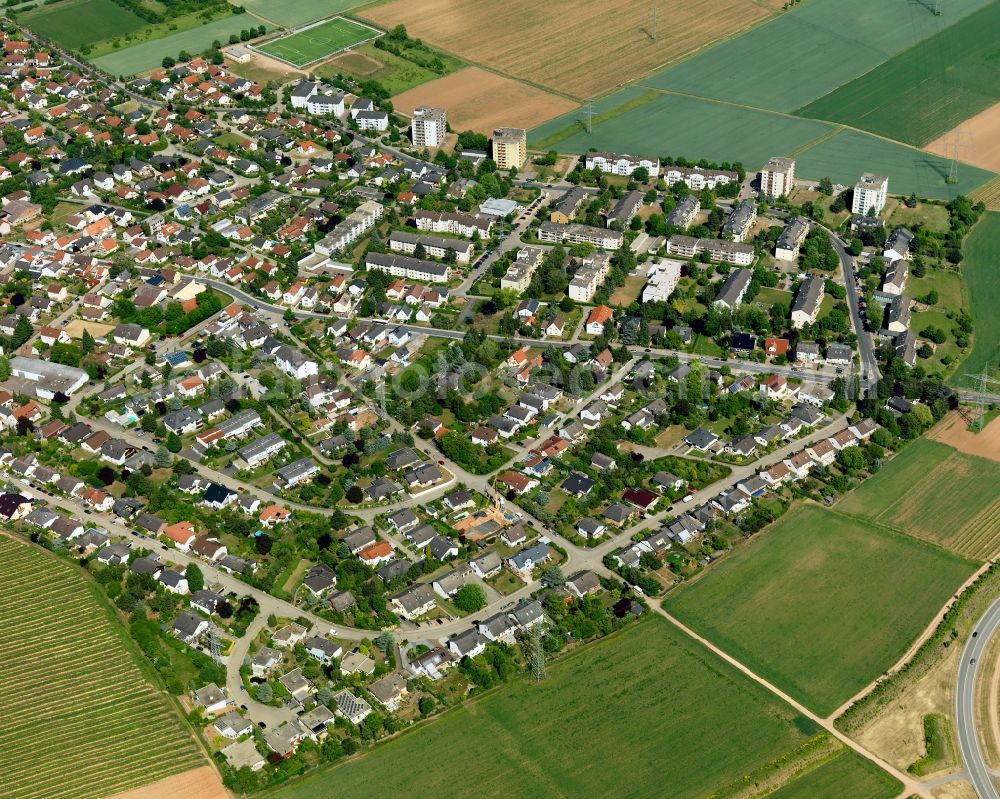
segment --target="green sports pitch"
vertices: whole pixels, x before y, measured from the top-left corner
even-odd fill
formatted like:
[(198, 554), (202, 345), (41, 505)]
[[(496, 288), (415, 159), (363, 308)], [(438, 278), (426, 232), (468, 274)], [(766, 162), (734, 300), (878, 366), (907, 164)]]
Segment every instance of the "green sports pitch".
[(304, 66), (322, 60), (339, 52), (382, 35), (382, 31), (339, 17), (335, 17), (324, 22), (300, 30), (289, 35), (264, 44), (256, 48), (263, 53), (298, 67)]

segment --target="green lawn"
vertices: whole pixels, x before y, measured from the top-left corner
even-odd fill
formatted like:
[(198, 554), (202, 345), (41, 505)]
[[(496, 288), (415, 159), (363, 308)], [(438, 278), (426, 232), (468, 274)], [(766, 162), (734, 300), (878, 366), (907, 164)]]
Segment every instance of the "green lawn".
[(259, 47), (262, 52), (297, 66), (303, 66), (325, 58), (347, 48), (378, 36), (380, 32), (372, 28), (338, 17), (289, 36), (272, 41)]
[(892, 58), (871, 71), (796, 111), (803, 116), (845, 123), (916, 145), (924, 145), (950, 130), (962, 121), (1000, 101), (1000, 51), (997, 47), (997, 37), (1000, 30), (1000, 3), (994, 3), (956, 22), (951, 15), (952, 7), (941, 18), (944, 29)]
[[(656, 616), (551, 666), (544, 682), (519, 681), (447, 714), (441, 719), (375, 748), (367, 755), (266, 794), (283, 799), (319, 799), (333, 795), (377, 797), (460, 795), (503, 798), (530, 796), (561, 797), (596, 796), (663, 797), (668, 786), (671, 799), (704, 797), (798, 746), (817, 731), (815, 726)], [(442, 777), (442, 757), (462, 767)]]
[(992, 554), (1000, 542), (1000, 499), (996, 490), (1000, 483), (1000, 463), (966, 454), (939, 442), (922, 439), (910, 444), (878, 472), (838, 504), (838, 511), (894, 528), (944, 546), (966, 556), (982, 559)]
[(978, 373), (988, 366), (995, 370), (1000, 366), (1000, 313), (996, 312), (1000, 304), (1000, 271), (997, 267), (1000, 262), (1000, 213), (990, 212), (985, 215), (967, 239), (964, 247), (965, 257), (962, 266), (963, 276), (967, 284), (974, 327), (973, 349), (950, 379), (953, 385), (969, 387), (968, 381), (960, 375), (967, 373)]
[(704, 577), (684, 587), (664, 601), (665, 607), (714, 643), (821, 715), (827, 715), (894, 663), (974, 566), (971, 562), (901, 534), (813, 506), (801, 506), (786, 514), (775, 526), (711, 569)]
[(247, 0), (242, 4), (249, 12), (282, 26), (290, 28), (302, 25), (315, 20), (334, 15), (360, 4), (364, 0)]
[(949, 228), (949, 217), (947, 209), (944, 205), (933, 203), (920, 203), (914, 208), (909, 208), (904, 204), (892, 199), (891, 203), (895, 205), (888, 217), (889, 223), (894, 226), (900, 225), (911, 226), (918, 224), (922, 224), (932, 231), (946, 233)]
[(0, 535), (0, 648), (4, 653), (3, 678), (0, 682), (0, 740), (5, 762), (13, 766), (4, 770), (4, 799), (97, 799), (205, 764), (190, 732), (146, 676), (149, 669), (92, 584), (76, 568), (22, 542)]
[[(942, 308), (925, 311), (915, 311), (912, 316), (911, 328), (919, 340), (924, 340), (921, 336), (921, 332), (933, 326), (945, 331), (947, 339), (942, 343), (935, 346), (934, 352), (929, 359), (918, 358), (918, 363), (930, 374), (941, 372), (947, 375), (962, 352), (957, 344), (956, 338), (952, 331), (956, 324)], [(942, 362), (944, 358), (948, 358), (947, 365)], [(956, 310), (962, 306), (958, 305)]]
[(331, 77), (339, 73), (351, 76), (360, 80), (376, 80), (392, 95), (396, 95), (422, 84), (456, 71), (464, 66), (464, 62), (450, 55), (438, 51), (437, 55), (445, 66), (445, 73), (438, 73), (392, 53), (376, 48), (370, 42), (337, 57), (331, 61), (316, 68), (316, 73), (321, 76)]
[(214, 41), (228, 42), (230, 34), (240, 34), (241, 30), (260, 26), (257, 18), (243, 14), (233, 14), (188, 30), (181, 31), (109, 53), (93, 59), (93, 64), (114, 75), (132, 75), (159, 67), (165, 56), (177, 57), (180, 52), (198, 53), (210, 47)]
[(651, 86), (763, 108), (791, 112), (880, 66), (884, 62), (988, 4), (994, 0), (949, 0), (943, 17), (934, 16), (929, 3), (906, 0), (810, 0), (767, 22), (643, 80)]
[(840, 755), (803, 775), (773, 793), (768, 794), (768, 799), (833, 799), (837, 797), (863, 797), (867, 799), (893, 799), (902, 788), (901, 782), (880, 769), (876, 765), (850, 750), (843, 750)]
[(34, 10), (19, 17), (19, 21), (35, 33), (71, 50), (78, 51), (81, 47), (128, 34), (143, 29), (148, 23), (133, 12), (109, 0), (65, 0), (55, 5), (39, 6)]

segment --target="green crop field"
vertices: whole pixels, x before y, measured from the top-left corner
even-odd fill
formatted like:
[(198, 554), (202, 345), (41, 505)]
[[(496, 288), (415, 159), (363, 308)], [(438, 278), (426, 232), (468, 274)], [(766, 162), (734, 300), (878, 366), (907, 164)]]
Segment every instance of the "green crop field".
[(1000, 463), (963, 453), (943, 443), (922, 439), (911, 444), (877, 473), (845, 498), (837, 507), (838, 511), (860, 517), (942, 545), (968, 557), (983, 559), (992, 555), (1000, 544), (1000, 497), (997, 492), (1000, 481)]
[(944, 16), (934, 16), (930, 4), (905, 0), (810, 0), (762, 25), (643, 80), (646, 85), (763, 108), (790, 112), (865, 74), (903, 51), (996, 0), (949, 0)]
[(972, 116), (1000, 101), (1000, 48), (997, 37), (1000, 30), (1000, 2), (995, 2), (896, 56), (875, 69), (802, 108), (796, 113), (809, 117), (842, 122), (916, 145), (925, 145)]
[(248, 0), (241, 4), (250, 12), (275, 24), (290, 28), (303, 25), (312, 21), (337, 14), (360, 4), (364, 0)]
[(659, 93), (630, 86), (595, 103), (592, 133), (585, 132), (580, 110), (557, 118), (531, 131), (529, 143), (533, 148), (582, 153), (592, 148), (657, 156), (667, 155), (718, 161), (740, 161), (753, 170), (774, 154), (793, 155), (797, 160), (797, 174), (818, 179), (824, 176), (851, 186), (866, 167), (890, 176), (890, 191), (905, 194), (912, 192), (924, 197), (946, 199), (968, 192), (992, 178), (988, 171), (962, 165), (959, 171), (959, 184), (947, 185), (948, 159), (861, 132), (846, 130), (829, 123), (690, 97)]
[(899, 794), (902, 787), (899, 781), (853, 751), (843, 750), (840, 755), (799, 777), (773, 793), (768, 794), (768, 799), (821, 799), (837, 797), (863, 797), (867, 799), (891, 799)]
[(66, 0), (55, 5), (39, 6), (34, 10), (19, 17), (19, 21), (35, 33), (71, 50), (78, 50), (82, 47), (128, 34), (144, 28), (148, 23), (137, 15), (110, 0)]
[(4, 799), (97, 799), (206, 764), (182, 721), (148, 680), (133, 656), (134, 648), (91, 585), (74, 567), (21, 542), (0, 534), (0, 649), (3, 653), (3, 678), (0, 682), (0, 743), (5, 763), (18, 766), (4, 769)]
[(375, 38), (382, 34), (375, 29), (338, 17), (282, 38), (266, 43), (258, 48), (261, 52), (289, 63), (295, 66), (303, 66), (325, 58), (355, 45)]
[(964, 249), (965, 255), (962, 265), (962, 273), (967, 285), (974, 326), (973, 349), (956, 371), (951, 380), (952, 384), (968, 388), (968, 381), (960, 376), (967, 373), (978, 373), (989, 366), (994, 371), (1000, 368), (1000, 313), (996, 312), (1000, 304), (1000, 271), (997, 267), (1000, 262), (1000, 213), (990, 211), (978, 223), (966, 241)]
[(243, 14), (234, 14), (218, 20), (112, 52), (93, 59), (95, 65), (111, 74), (128, 76), (151, 70), (160, 66), (165, 56), (177, 57), (180, 52), (198, 53), (210, 47), (214, 41), (227, 42), (231, 34), (239, 34), (242, 30), (261, 25), (257, 18)]
[(833, 181), (852, 186), (859, 178), (859, 170), (871, 169), (890, 177), (889, 192), (905, 195), (913, 192), (920, 196), (935, 199), (951, 199), (960, 194), (968, 194), (992, 178), (991, 172), (961, 163), (958, 170), (958, 183), (951, 185), (946, 182), (950, 164), (946, 158), (859, 131), (847, 129), (796, 154), (796, 174), (813, 177), (829, 176)]
[(774, 527), (711, 569), (704, 577), (680, 589), (664, 601), (665, 607), (718, 646), (823, 716), (830, 713), (895, 662), (974, 567), (971, 562), (910, 537), (817, 507), (801, 506), (787, 513)]
[[(671, 799), (704, 797), (805, 742), (818, 728), (657, 616), (584, 649), (551, 666), (543, 683), (520, 681), (474, 701), (425, 726), (379, 746), (365, 756), (266, 794), (283, 799), (325, 799), (334, 791), (343, 797), (362, 793), (370, 799), (474, 793), (481, 798), (598, 796), (663, 797), (668, 786)], [(442, 781), (440, 763), (444, 752), (448, 761), (461, 764), (461, 769)]]

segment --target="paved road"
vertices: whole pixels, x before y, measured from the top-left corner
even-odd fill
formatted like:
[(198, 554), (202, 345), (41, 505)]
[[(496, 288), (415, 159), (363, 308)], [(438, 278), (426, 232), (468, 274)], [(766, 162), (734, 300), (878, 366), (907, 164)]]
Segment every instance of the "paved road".
[(992, 637), (1000, 626), (1000, 599), (992, 604), (981, 618), (974, 631), (974, 637), (970, 637), (963, 652), (958, 671), (955, 709), (959, 748), (971, 781), (979, 799), (1000, 799), (993, 777), (984, 759), (976, 728), (976, 678), (982, 657)]
[(869, 391), (873, 390), (880, 376), (875, 349), (872, 336), (865, 328), (858, 303), (861, 298), (855, 284), (853, 259), (847, 250), (846, 243), (834, 233), (828, 230), (831, 242), (840, 259), (843, 271), (844, 282), (847, 293), (847, 301), (853, 326), (857, 335), (861, 370), (861, 383), (862, 393), (866, 395)]

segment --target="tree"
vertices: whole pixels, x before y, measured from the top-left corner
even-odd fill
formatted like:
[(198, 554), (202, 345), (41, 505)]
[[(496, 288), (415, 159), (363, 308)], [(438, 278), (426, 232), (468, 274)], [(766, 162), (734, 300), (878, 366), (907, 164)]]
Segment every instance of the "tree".
[(96, 341), (87, 329), (84, 329), (81, 340), (81, 345), (82, 349), (85, 354), (90, 353), (96, 345)]
[(158, 468), (168, 468), (172, 462), (172, 458), (170, 452), (166, 447), (161, 445), (156, 451), (154, 457), (154, 465)]
[(566, 580), (563, 571), (557, 566), (549, 566), (543, 573), (541, 577), (541, 581), (543, 585), (550, 588), (562, 586)]
[(185, 569), (185, 577), (187, 580), (189, 588), (192, 593), (204, 589), (204, 576), (199, 566), (191, 561)]
[(263, 703), (269, 703), (273, 698), (273, 690), (269, 684), (265, 682), (257, 686), (255, 690), (256, 698)]
[(31, 323), (25, 314), (18, 314), (18, 319), (16, 323), (14, 331), (11, 337), (11, 349), (17, 349), (29, 340), (33, 334), (33, 329)]
[(361, 488), (355, 485), (348, 489), (345, 496), (348, 501), (353, 504), (360, 504), (364, 499), (364, 493)]
[(183, 443), (180, 437), (175, 432), (169, 432), (166, 438), (165, 444), (168, 451), (176, 454), (182, 449)]
[(395, 644), (395, 639), (392, 633), (388, 631), (384, 631), (379, 636), (375, 638), (375, 643), (384, 653), (390, 653), (394, 650)]
[(0, 381), (7, 381), (11, 376), (11, 367), (9, 358), (5, 355), (0, 355)]
[(430, 715), (434, 710), (436, 706), (436, 700), (431, 695), (424, 695), (419, 700), (418, 705), (420, 713), (424, 716)]
[(266, 534), (263, 533), (255, 537), (255, 548), (259, 555), (266, 555), (270, 552), (273, 545), (273, 540)]
[(832, 180), (828, 177), (823, 177), (819, 182), (819, 189), (820, 193), (830, 197), (833, 193), (833, 187)]
[(461, 587), (453, 597), (453, 601), (456, 607), (460, 610), (467, 613), (473, 613), (482, 609), (487, 603), (487, 598), (484, 590), (480, 585), (473, 583), (469, 583)]

